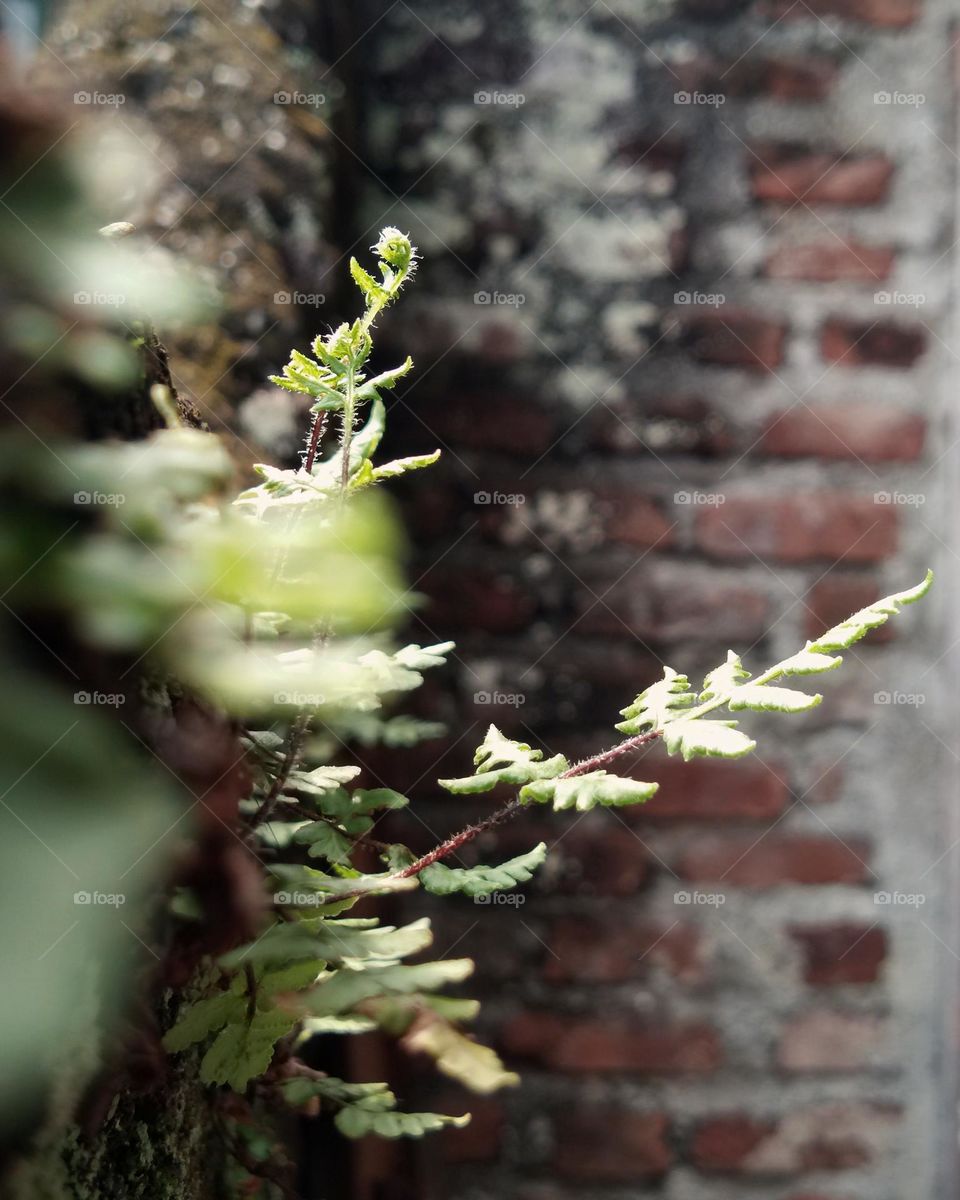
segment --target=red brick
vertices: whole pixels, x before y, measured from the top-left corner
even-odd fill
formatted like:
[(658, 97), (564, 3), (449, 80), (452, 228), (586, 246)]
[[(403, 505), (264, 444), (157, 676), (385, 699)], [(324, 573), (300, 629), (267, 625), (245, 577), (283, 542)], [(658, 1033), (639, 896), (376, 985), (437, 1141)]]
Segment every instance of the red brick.
[(797, 405), (781, 413), (770, 421), (760, 446), (763, 453), (785, 457), (811, 456), (827, 459), (843, 459), (867, 462), (914, 462), (922, 453), (925, 434), (925, 421), (920, 415), (865, 403), (842, 405)]
[(814, 150), (789, 144), (756, 147), (750, 163), (751, 185), (755, 198), (761, 201), (852, 206), (880, 204), (887, 196), (894, 169), (892, 162), (882, 155), (847, 156)]
[(800, 947), (804, 961), (804, 979), (813, 985), (860, 984), (878, 981), (887, 953), (887, 934), (881, 927), (839, 922), (840, 923), (811, 926), (792, 926), (789, 930), (791, 936)]
[(410, 422), (419, 441), (429, 440), (429, 431), (435, 431), (438, 440), (460, 448), (497, 451), (505, 453), (538, 456), (550, 448), (558, 434), (555, 420), (537, 402), (526, 395), (519, 396), (499, 390), (487, 392), (459, 392), (453, 397), (446, 396), (423, 405), (417, 404), (416, 415), (419, 419)]
[(821, 56), (766, 58), (749, 56), (736, 62), (722, 74), (714, 90), (730, 96), (763, 96), (788, 103), (813, 102), (825, 99), (830, 92), (838, 74), (836, 61), (832, 58)]
[(774, 559), (784, 563), (822, 560), (874, 563), (888, 557), (896, 550), (898, 518), (894, 508), (876, 503), (870, 498), (839, 492), (822, 491), (803, 494), (730, 498), (720, 507), (699, 509), (696, 519), (696, 541), (701, 550), (712, 557), (735, 560)]
[(752, 313), (723, 309), (718, 312), (696, 314), (682, 318), (682, 344), (699, 361), (713, 365), (737, 367), (762, 371), (774, 370), (781, 365), (787, 329), (786, 322)]
[(702, 1170), (716, 1172), (730, 1172), (739, 1170), (747, 1157), (774, 1129), (772, 1123), (758, 1121), (749, 1117), (736, 1115), (712, 1118), (699, 1126), (695, 1133), (691, 1149), (692, 1162)]
[(450, 1163), (481, 1162), (494, 1160), (500, 1151), (505, 1115), (502, 1102), (493, 1097), (472, 1095), (446, 1096), (431, 1104), (431, 1110), (450, 1115), (459, 1115), (466, 1111), (471, 1112), (471, 1121), (463, 1129), (447, 1128), (443, 1133), (443, 1158)]
[(509, 576), (469, 566), (444, 563), (421, 577), (418, 586), (431, 598), (426, 618), (432, 628), (445, 630), (466, 629), (494, 633), (517, 633), (529, 626), (538, 609), (538, 599)]
[(562, 1114), (558, 1122), (555, 1170), (562, 1176), (581, 1180), (634, 1183), (638, 1179), (656, 1178), (666, 1173), (674, 1157), (667, 1140), (669, 1129), (668, 1118), (661, 1114), (632, 1112), (607, 1108), (581, 1107)]
[(768, 836), (758, 841), (751, 838), (710, 838), (688, 847), (681, 856), (676, 868), (681, 877), (693, 883), (714, 882), (741, 887), (766, 888), (792, 883), (808, 885), (861, 883), (870, 876), (865, 861), (870, 851), (860, 838), (845, 841), (825, 834), (811, 835)]
[(500, 365), (512, 364), (521, 360), (530, 349), (530, 339), (527, 333), (514, 318), (491, 313), (487, 310), (480, 310), (484, 315), (480, 318), (473, 333), (471, 349), (475, 351), (478, 360)]
[(809, 19), (813, 17), (838, 17), (842, 19), (889, 29), (905, 28), (915, 22), (922, 11), (922, 0), (805, 0), (801, 6), (789, 0), (776, 0), (769, 7), (770, 15), (778, 18), (783, 16), (789, 19)]
[(711, 582), (710, 586), (679, 586), (675, 576), (659, 578), (647, 572), (642, 589), (630, 572), (625, 578), (605, 580), (588, 577), (589, 590), (579, 590), (576, 595), (578, 613), (584, 614), (577, 624), (578, 632), (623, 637), (639, 637), (645, 640), (690, 642), (704, 640), (751, 644), (762, 636), (770, 622), (770, 605), (766, 594), (748, 586)]
[(709, 21), (730, 19), (737, 13), (747, 7), (748, 0), (681, 0), (680, 8), (682, 12), (701, 20)]
[(666, 1026), (644, 1026), (635, 1019), (626, 1020), (581, 1018), (528, 1010), (515, 1018), (502, 1030), (501, 1043), (506, 1053), (530, 1059), (549, 1069), (574, 1072), (625, 1073), (665, 1075), (711, 1073), (722, 1063), (722, 1049), (717, 1032), (707, 1025), (689, 1023)]
[(881, 1018), (863, 1013), (846, 1013), (823, 1009), (802, 1014), (789, 1021), (783, 1030), (777, 1053), (778, 1064), (785, 1070), (796, 1072), (823, 1072), (828, 1073), (856, 1071), (869, 1066), (884, 1034), (885, 1026)]
[(808, 806), (836, 803), (843, 791), (846, 777), (843, 765), (834, 760), (812, 759), (807, 765), (807, 770), (798, 787), (799, 795)]
[(622, 403), (597, 405), (583, 423), (571, 431), (570, 442), (575, 445), (585, 442), (589, 448), (604, 452), (639, 455), (653, 453), (660, 457), (668, 453), (691, 453), (713, 457), (730, 451), (734, 443), (723, 416), (700, 397), (682, 394), (635, 399)]
[(614, 161), (622, 166), (630, 166), (641, 159), (645, 168), (652, 171), (677, 173), (683, 164), (687, 153), (687, 144), (676, 131), (664, 133), (663, 128), (648, 128), (640, 131), (630, 133), (619, 141), (616, 146)]
[(702, 981), (705, 968), (703, 945), (699, 930), (694, 926), (677, 922), (633, 922), (576, 916), (569, 916), (555, 923), (546, 938), (551, 953), (545, 960), (544, 977), (551, 982), (619, 982), (635, 978), (652, 969), (662, 969), (680, 981), (689, 983)]
[(775, 101), (790, 103), (816, 102), (826, 98), (837, 78), (838, 66), (835, 58), (824, 55), (769, 57), (757, 54), (732, 58), (723, 63), (709, 55), (701, 53), (672, 65), (675, 85), (681, 91), (724, 94), (727, 98), (762, 96)]
[[(540, 884), (566, 892), (619, 896), (629, 896), (637, 893), (649, 875), (652, 859), (633, 833), (620, 827), (605, 826), (595, 831), (571, 828), (561, 836), (553, 827), (552, 837), (561, 837), (555, 849), (551, 849), (548, 871), (540, 876)], [(527, 849), (534, 839), (528, 837), (525, 844)]]
[(654, 502), (644, 495), (624, 490), (609, 490), (598, 494), (597, 503), (607, 538), (646, 549), (655, 546), (659, 549), (667, 549), (675, 539), (672, 525)]
[(914, 364), (924, 352), (926, 341), (925, 330), (916, 326), (907, 326), (891, 320), (852, 320), (834, 316), (826, 322), (821, 332), (821, 351), (825, 360), (847, 367), (874, 366), (905, 368)]
[(713, 823), (720, 821), (770, 821), (779, 816), (788, 804), (789, 792), (784, 772), (756, 760), (733, 763), (717, 761), (692, 761), (687, 764), (673, 757), (645, 755), (629, 773), (633, 777), (660, 783), (659, 792), (644, 805), (622, 810), (622, 816), (634, 823), (691, 820)]
[(821, 1105), (790, 1113), (774, 1124), (742, 1115), (731, 1115), (712, 1118), (700, 1126), (694, 1138), (693, 1151), (694, 1161), (703, 1170), (758, 1177), (775, 1177), (820, 1170), (838, 1171), (863, 1166), (882, 1158), (888, 1151), (899, 1122), (900, 1111), (893, 1105), (851, 1102)]
[(769, 277), (803, 281), (820, 282), (846, 281), (876, 283), (886, 280), (889, 276), (894, 261), (894, 250), (888, 246), (871, 246), (852, 240), (844, 240), (832, 235), (820, 241), (796, 245), (783, 245), (767, 258), (764, 271)]
[[(805, 633), (808, 638), (814, 639), (851, 615), (881, 598), (881, 588), (876, 578), (832, 572), (816, 582), (805, 597)], [(896, 622), (888, 622), (867, 634), (866, 643), (885, 642), (896, 636)]]

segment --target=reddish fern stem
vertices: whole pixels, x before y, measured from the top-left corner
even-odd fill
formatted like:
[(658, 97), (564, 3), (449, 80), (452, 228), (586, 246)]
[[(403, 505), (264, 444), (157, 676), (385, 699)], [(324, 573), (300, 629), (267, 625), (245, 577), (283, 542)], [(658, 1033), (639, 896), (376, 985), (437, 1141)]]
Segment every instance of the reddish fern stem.
[(315, 415), (309, 438), (308, 446), (303, 465), (304, 471), (311, 472), (316, 459), (320, 441), (326, 426), (327, 414), (324, 410)]
[[(466, 827), (396, 874), (396, 878), (409, 878), (417, 875), (430, 865), (447, 857), (478, 836), (515, 815), (526, 806), (518, 798), (514, 798), (483, 820)], [(599, 754), (575, 764), (556, 778), (571, 778), (602, 768), (615, 759), (641, 747), (661, 736), (662, 731), (657, 730), (632, 737)]]

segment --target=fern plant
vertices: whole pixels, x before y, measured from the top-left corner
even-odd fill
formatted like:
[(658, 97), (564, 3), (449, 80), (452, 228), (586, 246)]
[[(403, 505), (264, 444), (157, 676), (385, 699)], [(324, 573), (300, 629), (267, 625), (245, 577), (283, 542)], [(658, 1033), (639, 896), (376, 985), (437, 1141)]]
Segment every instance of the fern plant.
[[(418, 257), (407, 236), (386, 228), (376, 245), (378, 278), (351, 259), (350, 272), (363, 297), (362, 315), (314, 341), (310, 355), (294, 351), (275, 384), (311, 398), (311, 419), (301, 466), (292, 470), (259, 466), (261, 481), (202, 524), (201, 546), (234, 571), (223, 611), (241, 614), (236, 636), (193, 671), (193, 685), (239, 712), (280, 710), (283, 729), (247, 727), (246, 743), (255, 781), (245, 808), (245, 836), (264, 863), (270, 903), (256, 938), (223, 954), (163, 1040), (171, 1054), (199, 1046), (201, 1079), (243, 1094), (253, 1086), (296, 1108), (329, 1111), (344, 1135), (417, 1136), (470, 1118), (401, 1111), (385, 1083), (337, 1080), (309, 1068), (298, 1051), (313, 1033), (351, 1034), (378, 1028), (401, 1038), (406, 1049), (431, 1056), (441, 1071), (481, 1094), (517, 1083), (517, 1077), (467, 1032), (477, 1002), (442, 994), (472, 974), (470, 959), (407, 962), (430, 948), (431, 932), (427, 919), (396, 927), (349, 915), (359, 899), (421, 888), (436, 895), (480, 896), (523, 885), (546, 858), (544, 843), (504, 863), (467, 868), (449, 865), (456, 852), (480, 833), (533, 805), (550, 805), (557, 811), (644, 803), (658, 786), (616, 774), (613, 768), (629, 754), (658, 741), (670, 755), (733, 758), (750, 753), (756, 744), (737, 724), (741, 712), (803, 712), (822, 699), (793, 685), (797, 680), (840, 667), (840, 652), (926, 593), (932, 578), (870, 606), (753, 678), (733, 652), (696, 687), (670, 667), (626, 707), (616, 728), (624, 737), (607, 750), (577, 764), (509, 738), (492, 725), (475, 753), (473, 774), (438, 782), (452, 794), (511, 792), (488, 817), (422, 854), (374, 838), (378, 817), (408, 805), (408, 798), (390, 788), (358, 788), (359, 765), (330, 761), (350, 739), (398, 745), (437, 735), (436, 725), (382, 714), (385, 696), (419, 685), (423, 671), (441, 665), (452, 643), (423, 648), (370, 642), (350, 605), (338, 607), (320, 578), (332, 568), (376, 593), (376, 605), (363, 607), (362, 625), (389, 622), (405, 604), (376, 531), (391, 522), (383, 507), (366, 514), (362, 503), (377, 483), (435, 463), (439, 451), (379, 464), (374, 458), (386, 424), (382, 394), (411, 370), (412, 360), (371, 375), (374, 323), (413, 275)], [(358, 849), (377, 854), (381, 869), (370, 872), (356, 865)], [(336, 433), (333, 450), (324, 455), (330, 421)]]

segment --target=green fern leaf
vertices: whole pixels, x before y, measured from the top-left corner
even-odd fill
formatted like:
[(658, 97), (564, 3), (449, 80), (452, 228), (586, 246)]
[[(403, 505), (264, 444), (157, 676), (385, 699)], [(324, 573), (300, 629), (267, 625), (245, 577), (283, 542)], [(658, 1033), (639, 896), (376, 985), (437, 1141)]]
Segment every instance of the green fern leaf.
[(228, 992), (200, 1000), (190, 1006), (177, 1022), (162, 1038), (164, 1048), (172, 1053), (179, 1052), (196, 1043), (205, 1039), (209, 1034), (243, 1015), (247, 1002)]
[(439, 780), (439, 785), (456, 794), (470, 794), (488, 791), (500, 784), (521, 785), (535, 779), (551, 778), (560, 774), (570, 766), (562, 754), (543, 761), (543, 751), (531, 749), (529, 745), (506, 738), (496, 726), (491, 725), (483, 742), (475, 753), (474, 760), (477, 770), (474, 775), (458, 779)]
[(888, 618), (898, 614), (903, 606), (914, 603), (926, 595), (933, 581), (933, 572), (928, 570), (924, 580), (913, 588), (888, 596), (861, 610), (807, 644), (807, 649), (827, 653), (847, 648), (875, 628), (885, 623)]
[(813, 674), (835, 669), (840, 666), (843, 660), (841, 656), (832, 656), (817, 652), (809, 648), (809, 642), (807, 647), (779, 663), (776, 671), (778, 675), (800, 675)]
[(440, 1071), (477, 1093), (488, 1094), (508, 1086), (517, 1086), (520, 1080), (518, 1075), (506, 1069), (494, 1050), (475, 1041), (449, 1023), (432, 1014), (425, 1014), (416, 1020), (403, 1040), (404, 1047), (410, 1051), (424, 1053), (433, 1058)]
[(556, 810), (576, 809), (585, 812), (597, 806), (615, 806), (644, 803), (654, 795), (659, 784), (640, 782), (611, 775), (602, 770), (568, 778), (534, 781), (524, 786), (520, 792), (520, 801), (527, 803), (552, 803)]
[(669, 722), (679, 716), (681, 711), (693, 705), (698, 697), (690, 690), (688, 678), (669, 667), (664, 667), (663, 679), (655, 683), (640, 693), (632, 704), (621, 711), (624, 721), (616, 725), (617, 729), (630, 735), (637, 735), (662, 729)]
[(534, 872), (545, 860), (547, 849), (545, 843), (541, 843), (529, 852), (496, 866), (481, 866), (473, 868), (449, 868), (441, 863), (432, 864), (421, 872), (419, 878), (426, 891), (439, 895), (461, 892), (472, 897), (485, 896), (492, 892), (509, 889), (529, 880)]
[(463, 1128), (470, 1121), (470, 1114), (455, 1117), (429, 1113), (407, 1113), (395, 1111), (378, 1111), (351, 1105), (340, 1110), (334, 1118), (337, 1129), (347, 1137), (358, 1138), (372, 1133), (385, 1138), (415, 1137), (447, 1127)]
[(308, 846), (308, 857), (322, 857), (333, 863), (348, 863), (354, 844), (348, 836), (329, 822), (320, 820), (308, 823), (295, 831), (291, 840), (298, 844)]
[(755, 749), (756, 743), (746, 735), (735, 728), (736, 722), (696, 719), (688, 720), (681, 719), (667, 723), (663, 737), (668, 754), (680, 753), (685, 762), (699, 756), (730, 758), (741, 757)]
[(200, 1081), (209, 1084), (228, 1084), (235, 1092), (242, 1093), (251, 1079), (263, 1074), (271, 1062), (276, 1043), (292, 1030), (297, 1021), (296, 1017), (276, 1009), (257, 1012), (251, 1020), (228, 1025), (217, 1037), (204, 1056), (200, 1065)]
[(364, 970), (341, 969), (322, 981), (306, 998), (305, 1008), (308, 1013), (318, 1016), (333, 1016), (347, 1012), (363, 1000), (379, 996), (436, 990), (446, 984), (460, 982), (473, 972), (473, 962), (468, 959), (454, 959), (424, 964), (369, 967)]
[(736, 688), (728, 703), (730, 711), (750, 710), (755, 711), (773, 711), (786, 713), (806, 711), (820, 704), (823, 697), (819, 694), (812, 695), (796, 690), (762, 684), (758, 685), (745, 684)]

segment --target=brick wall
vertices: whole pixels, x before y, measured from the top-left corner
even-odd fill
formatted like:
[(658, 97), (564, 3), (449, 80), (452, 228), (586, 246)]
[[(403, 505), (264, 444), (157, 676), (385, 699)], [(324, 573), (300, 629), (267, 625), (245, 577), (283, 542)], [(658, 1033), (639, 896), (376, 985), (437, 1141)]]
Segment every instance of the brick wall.
[[(918, 578), (929, 561), (951, 577), (955, 538), (946, 498), (953, 463), (955, 167), (952, 17), (942, 0), (816, 0), (636, 5), (494, 0), (480, 8), (429, 0), (357, 13), (358, 56), (375, 77), (366, 94), (366, 141), (355, 146), (370, 173), (357, 233), (389, 220), (410, 230), (425, 250), (422, 282), (390, 321), (391, 336), (416, 355), (418, 376), (394, 406), (395, 445), (445, 451), (443, 467), (408, 490), (424, 636), (458, 638), (455, 679), (431, 680), (428, 708), (450, 721), (450, 741), (423, 747), (402, 764), (429, 830), (440, 834), (485, 807), (446, 798), (431, 780), (464, 770), (487, 722), (569, 755), (607, 746), (617, 711), (667, 663), (698, 676), (734, 644), (755, 667), (785, 653), (852, 610)], [(486, 1003), (484, 1031), (524, 1073), (519, 1091), (479, 1103), (473, 1127), (448, 1138), (446, 1166), (420, 1164), (416, 1196), (561, 1200), (581, 1196), (715, 1200), (944, 1200), (953, 1195), (954, 937), (952, 723), (943, 667), (951, 661), (943, 589), (937, 601), (858, 647), (813, 714), (762, 722), (759, 754), (742, 764), (678, 764), (655, 751), (636, 770), (663, 786), (646, 810), (518, 819), (482, 848), (486, 858), (551, 842), (551, 861), (520, 907), (446, 904), (438, 922), (438, 950), (475, 955)], [(923, 705), (883, 702), (919, 692)]]

